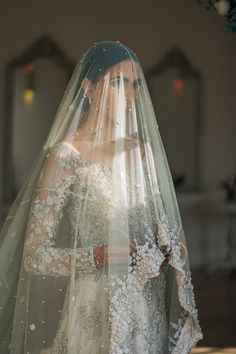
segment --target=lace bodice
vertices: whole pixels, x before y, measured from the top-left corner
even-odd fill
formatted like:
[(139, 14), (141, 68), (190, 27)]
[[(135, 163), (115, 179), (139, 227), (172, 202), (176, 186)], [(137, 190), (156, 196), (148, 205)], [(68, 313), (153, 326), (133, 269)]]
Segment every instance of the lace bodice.
[[(86, 159), (68, 143), (64, 142), (56, 145), (49, 154), (39, 180), (32, 206), (30, 219), (28, 224), (24, 263), (26, 270), (43, 275), (65, 276), (70, 274), (73, 254), (76, 254), (75, 261), (77, 272), (92, 272), (96, 269), (93, 257), (93, 248), (99, 245), (106, 244), (109, 225), (111, 218), (117, 218), (117, 223), (122, 223), (122, 213), (127, 214), (127, 210), (116, 209), (113, 216), (111, 183), (112, 168), (98, 163), (93, 163)], [(144, 207), (144, 203), (134, 207), (130, 207), (128, 211), (129, 219), (129, 231), (133, 238), (139, 241), (140, 235), (153, 234), (153, 226), (147, 218), (147, 211)], [(67, 234), (61, 237), (69, 247), (57, 247), (58, 224), (64, 216), (68, 224), (67, 229)], [(119, 240), (122, 241), (122, 231), (120, 231)], [(136, 169), (135, 165), (129, 169)], [(139, 188), (138, 184), (133, 188)], [(77, 248), (75, 253), (72, 249)], [(76, 239), (76, 244), (72, 242)]]

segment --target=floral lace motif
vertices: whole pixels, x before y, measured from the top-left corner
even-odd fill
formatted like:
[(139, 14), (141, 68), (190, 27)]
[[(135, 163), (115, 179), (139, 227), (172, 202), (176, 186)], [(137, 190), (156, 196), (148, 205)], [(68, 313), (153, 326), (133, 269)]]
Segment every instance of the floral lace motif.
[(123, 344), (127, 339), (127, 333), (129, 328), (132, 309), (132, 305), (136, 302), (138, 297), (146, 283), (151, 279), (159, 276), (161, 264), (167, 251), (172, 255), (169, 263), (175, 270), (178, 289), (178, 296), (179, 302), (182, 307), (182, 311), (177, 322), (169, 322), (172, 329), (172, 334), (168, 336), (168, 352), (174, 354), (187, 354), (194, 345), (203, 337), (199, 323), (198, 316), (193, 290), (190, 271), (184, 269), (186, 254), (182, 257), (181, 251), (183, 244), (179, 242), (179, 235), (180, 229), (175, 225), (170, 231), (168, 220), (168, 216), (164, 215), (159, 221), (158, 224), (161, 235), (162, 245), (169, 247), (163, 247), (163, 252), (154, 244), (147, 243), (142, 246), (138, 246), (138, 253), (132, 257), (132, 267), (130, 267), (130, 273), (124, 281), (114, 277), (114, 285), (116, 281), (119, 286), (111, 297), (111, 306), (112, 308), (110, 320), (112, 324), (111, 329), (111, 347), (110, 354), (123, 354)]
[(68, 155), (61, 147), (57, 147), (53, 163), (58, 167), (52, 166), (56, 171), (51, 178), (49, 184), (37, 189), (36, 194), (31, 210), (31, 216), (29, 221), (27, 233), (28, 237), (25, 248), (24, 265), (26, 270), (38, 275), (67, 276), (71, 275), (71, 264), (75, 261), (75, 267), (78, 274), (86, 272), (94, 272), (96, 268), (93, 257), (93, 247), (78, 248), (74, 250), (71, 248), (60, 248), (56, 247), (55, 237), (56, 237), (59, 222), (63, 216), (63, 209), (70, 197), (71, 193), (70, 188), (77, 176), (65, 173), (72, 170), (71, 160)]
[(160, 272), (160, 266), (164, 259), (164, 257), (160, 250), (155, 246), (149, 249), (149, 244), (147, 243), (143, 246), (138, 246), (137, 253), (133, 255), (132, 260), (133, 265), (130, 268), (130, 273), (124, 281), (114, 276), (114, 284), (118, 284), (118, 288), (111, 297), (110, 301), (111, 305), (110, 317), (111, 329), (111, 345), (110, 354), (123, 354), (122, 346), (126, 339), (127, 334), (131, 325), (130, 321), (132, 317), (132, 309), (142, 291), (144, 286), (148, 280), (158, 276)]

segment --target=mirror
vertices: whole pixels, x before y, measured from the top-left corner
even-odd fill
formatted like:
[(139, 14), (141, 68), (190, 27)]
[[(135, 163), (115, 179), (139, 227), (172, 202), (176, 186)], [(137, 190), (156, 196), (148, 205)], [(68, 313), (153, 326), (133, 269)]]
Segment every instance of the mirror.
[(201, 74), (190, 62), (183, 51), (178, 48), (172, 48), (157, 65), (148, 72), (147, 77), (150, 93), (153, 103), (158, 125), (165, 149), (172, 176), (176, 189), (183, 191), (199, 191), (202, 187), (202, 123), (203, 119), (202, 102), (202, 93), (203, 79)]
[(69, 59), (58, 46), (56, 42), (46, 35), (37, 40), (18, 57), (13, 59), (8, 65), (6, 71), (6, 108), (5, 123), (4, 146), (5, 150), (4, 173), (4, 205), (10, 205), (22, 185), (48, 134), (57, 109), (64, 92), (75, 66), (75, 62)]

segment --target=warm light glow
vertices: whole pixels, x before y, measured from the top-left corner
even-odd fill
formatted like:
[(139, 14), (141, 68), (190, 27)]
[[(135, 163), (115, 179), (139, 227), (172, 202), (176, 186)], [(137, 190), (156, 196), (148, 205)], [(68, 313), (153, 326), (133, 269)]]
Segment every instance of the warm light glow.
[(185, 85), (185, 83), (183, 79), (179, 78), (175, 78), (172, 82), (172, 85), (175, 91), (177, 92), (181, 92), (183, 89)]
[(32, 103), (32, 102), (34, 99), (35, 95), (34, 90), (30, 89), (26, 89), (24, 92), (24, 101), (27, 103)]
[(24, 73), (27, 74), (31, 74), (34, 70), (34, 65), (31, 63), (30, 63), (24, 66)]

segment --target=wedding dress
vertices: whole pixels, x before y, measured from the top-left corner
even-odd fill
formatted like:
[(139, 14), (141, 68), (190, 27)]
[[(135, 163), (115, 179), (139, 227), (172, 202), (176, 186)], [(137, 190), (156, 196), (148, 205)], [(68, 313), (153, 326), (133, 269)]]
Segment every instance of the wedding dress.
[[(53, 157), (63, 168), (70, 172), (65, 180), (61, 183), (62, 187), (58, 193), (57, 186), (53, 184), (58, 182), (58, 176), (53, 175), (50, 184), (50, 195), (36, 198), (32, 211), (33, 215), (30, 228), (30, 236), (28, 240), (29, 255), (25, 259), (26, 269), (40, 275), (65, 276), (69, 275), (67, 269), (68, 261), (71, 253), (61, 255), (61, 251), (51, 247), (49, 238), (45, 243), (40, 253), (41, 260), (33, 258), (30, 254), (37, 233), (36, 228), (54, 230), (61, 215), (61, 209), (66, 202), (69, 189), (71, 195), (68, 208), (71, 214), (78, 213), (82, 205), (81, 200), (87, 199), (85, 214), (91, 214), (94, 222), (90, 225), (88, 230), (81, 225), (76, 267), (77, 273), (75, 282), (74, 317), (71, 321), (71, 340), (67, 337), (69, 298), (69, 291), (67, 292), (61, 315), (61, 321), (51, 352), (57, 354), (67, 352), (71, 354), (84, 353), (99, 354), (109, 350), (103, 342), (102, 331), (104, 326), (108, 328), (109, 315), (107, 310), (103, 314), (103, 308), (109, 309), (107, 297), (101, 298), (100, 296), (106, 286), (107, 276), (94, 265), (92, 253), (93, 247), (107, 242), (106, 238), (109, 214), (109, 207), (111, 200), (111, 190), (109, 186), (111, 179), (110, 167), (105, 167), (100, 164), (95, 164), (87, 161), (69, 143), (62, 143), (54, 148), (53, 152), (58, 158)], [(147, 282), (137, 298), (134, 311), (131, 316), (132, 324), (132, 331), (127, 338), (122, 349), (124, 353), (163, 353), (166, 344), (167, 328), (165, 309), (165, 278), (162, 271), (160, 276)], [(131, 227), (134, 231), (133, 236), (139, 236), (135, 230), (139, 230), (139, 218), (143, 216), (139, 208), (130, 211)], [(90, 177), (94, 179), (94, 197), (86, 195), (86, 179)], [(53, 212), (53, 219), (49, 217), (51, 208), (56, 208), (57, 212)], [(53, 198), (54, 202), (46, 208), (49, 198)], [(76, 228), (71, 218), (71, 228)], [(128, 311), (129, 308), (122, 307), (122, 311)], [(158, 298), (154, 295), (158, 289)], [(117, 333), (113, 333), (114, 340)], [(163, 259), (161, 254), (159, 262)], [(80, 200), (75, 196), (80, 195)], [(142, 228), (149, 226), (144, 224)], [(85, 236), (89, 233), (89, 238)], [(53, 265), (49, 260), (53, 260)], [(42, 261), (46, 258), (46, 262)]]

